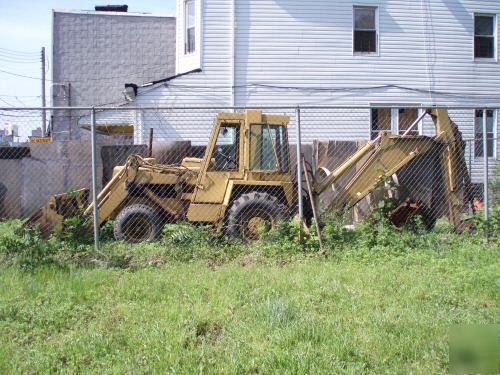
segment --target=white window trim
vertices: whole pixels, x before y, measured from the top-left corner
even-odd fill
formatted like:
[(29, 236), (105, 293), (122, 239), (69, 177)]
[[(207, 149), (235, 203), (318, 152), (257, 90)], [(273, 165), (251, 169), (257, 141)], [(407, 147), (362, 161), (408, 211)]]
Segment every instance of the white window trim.
[[(380, 56), (380, 44), (379, 42), (380, 38), (379, 8), (380, 8), (378, 4), (354, 4), (352, 7), (352, 24), (351, 29), (352, 37), (351, 44), (352, 56), (362, 56), (373, 57)], [(375, 19), (376, 41), (376, 52), (358, 52), (354, 51), (354, 47), (355, 41), (354, 42), (355, 28), (355, 8), (375, 8)]]
[[(491, 160), (497, 160), (497, 139), (498, 133), (497, 135), (498, 115), (498, 109), (493, 109), (493, 145), (493, 155), (487, 159)], [(474, 159), (479, 160), (484, 159), (484, 156), (476, 156), (475, 152), (476, 132), (475, 128), (476, 124), (475, 119), (476, 121), (476, 115), (475, 117), (476, 110), (484, 110), (480, 108), (476, 108), (478, 109), (473, 110), (473, 141), (471, 146)]]
[[(472, 53), (473, 61), (478, 62), (497, 62), (498, 60), (498, 17), (496, 13), (473, 12), (473, 18), (472, 22), (473, 26), (472, 31)], [(493, 23), (493, 29), (494, 27), (493, 33), (494, 41), (493, 45), (494, 49), (492, 58), (479, 57), (475, 57), (475, 16), (491, 16), (494, 18)]]
[(203, 49), (204, 38), (203, 28), (204, 26), (203, 17), (204, 7), (203, 9), (204, 0), (194, 0), (195, 4), (195, 50), (191, 53), (185, 53), (185, 48), (186, 38), (185, 36), (186, 28), (184, 24), (185, 4), (185, 0), (178, 0), (176, 7), (177, 22), (176, 23), (176, 65), (175, 69), (177, 74), (185, 73), (193, 70), (202, 68), (203, 62)]
[[(418, 108), (414, 105), (408, 105), (408, 103), (406, 108), (403, 104), (403, 106), (396, 107), (391, 109), (391, 132), (394, 134), (398, 134), (400, 133), (399, 124), (399, 109), (417, 108), (417, 118), (423, 114), (424, 110), (423, 108)], [(419, 135), (423, 135), (423, 123), (424, 119), (421, 119), (417, 125), (418, 136)]]
[[(369, 129), (368, 138), (371, 139), (372, 131), (371, 127), (372, 125), (372, 109), (381, 108), (391, 108), (391, 126), (390, 133), (395, 135), (399, 134), (399, 109), (410, 108), (417, 108), (418, 112), (417, 114), (417, 118), (423, 114), (425, 110), (424, 108), (421, 108), (414, 104), (397, 105), (393, 104), (371, 104), (369, 114)], [(423, 135), (423, 125), (425, 118), (424, 116), (417, 125), (418, 133), (419, 135)]]
[[(192, 55), (196, 53), (198, 48), (198, 43), (196, 35), (198, 31), (197, 28), (197, 21), (196, 23), (197, 16), (196, 1), (194, 0), (183, 0), (183, 7), (184, 11), (183, 18), (183, 26), (184, 30), (183, 32), (184, 38), (183, 43), (184, 41), (184, 55)], [(186, 47), (188, 40), (187, 14), (187, 3), (189, 2), (193, 2), (195, 14), (195, 36), (194, 34), (195, 41), (195, 45), (194, 50), (190, 52), (186, 51)]]

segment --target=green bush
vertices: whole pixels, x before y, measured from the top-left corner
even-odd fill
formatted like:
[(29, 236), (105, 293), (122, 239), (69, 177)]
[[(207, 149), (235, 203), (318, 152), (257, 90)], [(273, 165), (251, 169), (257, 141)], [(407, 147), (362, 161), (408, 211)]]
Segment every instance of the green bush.
[(12, 262), (19, 265), (25, 269), (33, 269), (37, 266), (54, 262), (54, 256), (57, 252), (58, 246), (57, 240), (53, 239), (46, 241), (43, 238), (38, 227), (30, 228), (21, 228), (19, 224), (15, 230), (18, 234), (10, 233), (3, 233), (0, 236), (0, 253), (9, 256)]
[(93, 234), (90, 228), (88, 219), (83, 218), (79, 217), (71, 217), (65, 219), (63, 223), (62, 229), (55, 232), (54, 237), (58, 240), (63, 242), (71, 246), (76, 247), (80, 249), (84, 246), (93, 243)]
[(477, 210), (473, 217), (474, 227), (478, 234), (482, 234), (487, 229), (489, 236), (491, 240), (497, 242), (500, 235), (500, 204), (493, 204), (489, 211), (489, 217), (487, 223), (484, 219), (484, 214), (483, 210)]
[[(99, 267), (140, 268), (178, 262), (206, 261), (210, 266), (218, 266), (237, 259), (243, 264), (258, 262), (284, 264), (297, 258), (325, 255), (335, 259), (344, 259), (350, 257), (360, 257), (364, 259), (387, 259), (411, 253), (426, 248), (436, 252), (465, 243), (482, 246), (484, 223), (480, 212), (474, 218), (477, 230), (457, 235), (445, 219), (439, 220), (432, 231), (425, 229), (418, 217), (405, 227), (397, 229), (387, 219), (388, 208), (385, 202), (374, 208), (371, 216), (351, 229), (346, 227), (346, 216), (334, 213), (324, 214), (322, 220), (322, 233), (324, 252), (320, 251), (314, 223), (304, 230), (303, 241), (298, 241), (299, 226), (296, 220), (278, 222), (273, 230), (263, 228), (261, 239), (255, 243), (247, 244), (230, 240), (209, 226), (197, 226), (187, 223), (167, 224), (164, 228), (162, 237), (154, 243), (132, 244), (115, 241), (112, 236), (112, 222), (101, 231), (101, 254), (94, 251), (92, 234), (87, 223), (78, 218), (67, 219), (64, 223), (64, 229), (58, 232), (49, 240), (45, 241), (37, 228), (23, 229), (21, 221), (10, 221), (0, 222), (0, 263), (16, 264), (25, 269), (33, 269), (39, 265), (51, 263), (71, 267)], [(488, 226), (492, 243), (498, 241), (499, 225), (499, 205), (492, 208)]]

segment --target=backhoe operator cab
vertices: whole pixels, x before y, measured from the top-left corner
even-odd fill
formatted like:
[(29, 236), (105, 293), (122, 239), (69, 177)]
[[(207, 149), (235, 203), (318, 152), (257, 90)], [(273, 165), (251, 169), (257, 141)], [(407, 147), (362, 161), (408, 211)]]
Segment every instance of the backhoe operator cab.
[(287, 218), (294, 203), (294, 188), (290, 170), (290, 158), (287, 134), (288, 116), (280, 115), (267, 115), (255, 110), (248, 110), (243, 113), (219, 113), (216, 118), (204, 158), (200, 160), (200, 170), (192, 196), (184, 196), (190, 203), (187, 209), (186, 218), (191, 222), (213, 223), (233, 237), (240, 237), (246, 240), (257, 239), (262, 224), (267, 223), (272, 225), (279, 220)]

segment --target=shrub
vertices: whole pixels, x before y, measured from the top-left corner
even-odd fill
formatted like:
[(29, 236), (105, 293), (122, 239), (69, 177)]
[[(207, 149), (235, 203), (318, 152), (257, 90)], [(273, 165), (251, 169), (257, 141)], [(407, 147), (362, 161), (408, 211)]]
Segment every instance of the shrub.
[(33, 269), (38, 265), (50, 263), (54, 262), (54, 256), (58, 248), (57, 240), (53, 239), (46, 241), (43, 238), (38, 227), (18, 229), (18, 235), (10, 234), (5, 234), (0, 237), (0, 252), (10, 256), (14, 263), (19, 264), (22, 268), (29, 269)]
[(80, 248), (93, 242), (93, 234), (90, 228), (89, 221), (88, 219), (80, 217), (71, 217), (65, 219), (63, 223), (62, 229), (55, 232), (54, 237), (58, 240), (66, 243), (71, 246), (75, 247)]

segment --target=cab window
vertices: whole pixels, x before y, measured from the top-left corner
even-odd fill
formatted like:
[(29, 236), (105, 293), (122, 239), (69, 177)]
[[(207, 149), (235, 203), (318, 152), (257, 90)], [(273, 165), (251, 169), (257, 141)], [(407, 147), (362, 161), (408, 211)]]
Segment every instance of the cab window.
[(286, 131), (285, 127), (281, 125), (259, 124), (254, 124), (251, 126), (250, 141), (250, 147), (251, 151), (250, 156), (250, 165), (253, 170), (288, 172), (289, 168), (288, 141), (286, 135)]
[(214, 149), (212, 153), (210, 168), (209, 169), (213, 171), (228, 171), (237, 170), (239, 166), (239, 127), (235, 125), (222, 124), (219, 131)]

